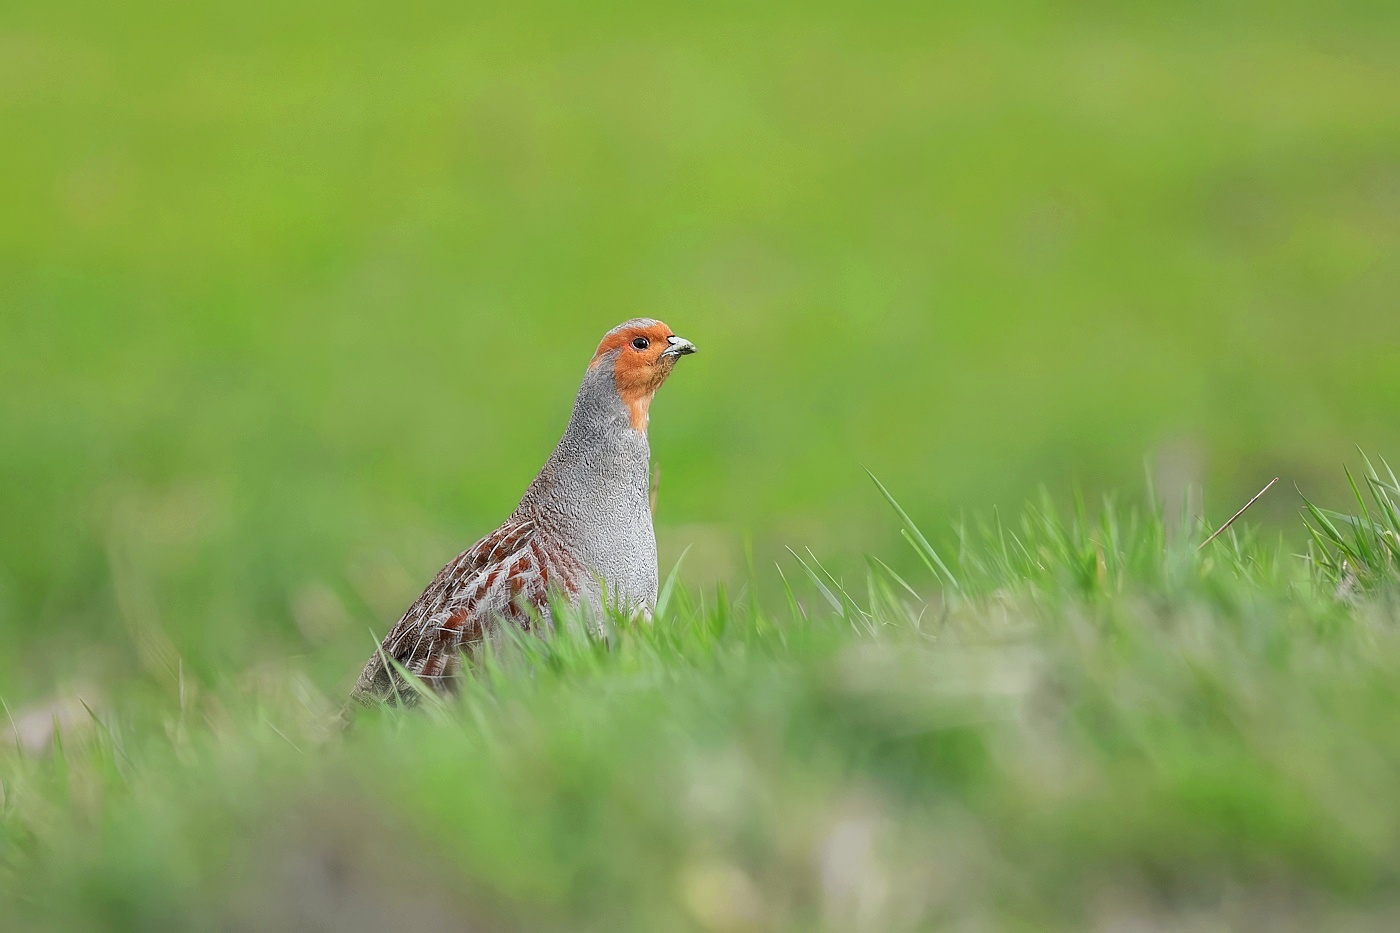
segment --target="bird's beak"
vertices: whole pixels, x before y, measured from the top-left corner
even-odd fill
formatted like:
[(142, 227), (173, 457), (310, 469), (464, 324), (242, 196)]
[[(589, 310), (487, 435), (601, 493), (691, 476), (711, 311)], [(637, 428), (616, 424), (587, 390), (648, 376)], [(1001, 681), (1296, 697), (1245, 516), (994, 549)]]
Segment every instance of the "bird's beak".
[(667, 338), (669, 346), (661, 355), (663, 357), (669, 357), (674, 358), (695, 353), (697, 349), (691, 341), (673, 335)]

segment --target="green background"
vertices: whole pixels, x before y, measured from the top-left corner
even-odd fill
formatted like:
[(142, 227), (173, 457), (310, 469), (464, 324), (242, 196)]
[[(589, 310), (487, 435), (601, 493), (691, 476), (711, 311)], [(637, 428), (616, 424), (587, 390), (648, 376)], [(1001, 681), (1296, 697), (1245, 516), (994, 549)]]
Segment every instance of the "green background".
[(791, 546), (810, 547), (835, 564), (866, 551), (893, 554), (896, 528), (860, 467), (874, 470), (928, 529), (963, 512), (1016, 506), (1043, 482), (1055, 493), (1141, 486), (1145, 462), (1165, 489), (1203, 483), (1208, 515), (1222, 517), (1275, 474), (1287, 480), (1257, 515), (1295, 527), (1293, 483), (1326, 502), (1354, 445), (1396, 458), (1400, 329), (1400, 45), (1395, 4), (982, 4), (963, 10), (922, 5), (513, 5), (314, 3), (137, 3), (32, 3), (0, 13), (0, 638), (0, 694), (26, 698), (63, 681), (101, 681), (175, 655), (207, 674), (300, 654), (326, 689), (348, 684), (371, 644), (448, 556), (497, 524), (551, 449), (596, 339), (623, 318), (654, 314), (699, 345), (653, 407), (652, 445), (662, 476), (658, 529), (665, 566), (688, 544), (691, 582), (740, 581)]

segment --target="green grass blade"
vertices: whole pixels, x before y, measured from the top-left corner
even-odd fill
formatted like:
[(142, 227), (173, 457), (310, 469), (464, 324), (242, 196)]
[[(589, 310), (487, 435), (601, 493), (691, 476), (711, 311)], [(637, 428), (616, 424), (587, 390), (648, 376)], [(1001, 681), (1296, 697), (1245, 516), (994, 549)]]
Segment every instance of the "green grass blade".
[(904, 536), (912, 545), (932, 571), (956, 591), (961, 587), (957, 579), (919, 529), (917, 525), (884, 485), (868, 468), (867, 473), (885, 499), (895, 511), (903, 523)]
[(668, 610), (673, 593), (677, 584), (679, 572), (685, 558), (691, 549), (691, 545), (687, 545), (675, 562), (661, 589), (656, 602), (655, 613), (657, 617), (664, 616)]

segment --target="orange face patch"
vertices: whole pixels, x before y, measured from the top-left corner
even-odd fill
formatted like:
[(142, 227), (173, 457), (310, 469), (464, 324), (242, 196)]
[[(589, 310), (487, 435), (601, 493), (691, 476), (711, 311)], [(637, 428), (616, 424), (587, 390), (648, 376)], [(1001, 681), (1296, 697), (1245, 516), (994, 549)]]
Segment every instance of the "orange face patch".
[(614, 367), (614, 377), (619, 396), (628, 407), (632, 429), (645, 433), (652, 397), (674, 367), (675, 357), (661, 357), (668, 348), (668, 338), (674, 334), (665, 324), (657, 322), (653, 325), (624, 328), (608, 336), (599, 346), (591, 365), (596, 368), (610, 352), (617, 351)]

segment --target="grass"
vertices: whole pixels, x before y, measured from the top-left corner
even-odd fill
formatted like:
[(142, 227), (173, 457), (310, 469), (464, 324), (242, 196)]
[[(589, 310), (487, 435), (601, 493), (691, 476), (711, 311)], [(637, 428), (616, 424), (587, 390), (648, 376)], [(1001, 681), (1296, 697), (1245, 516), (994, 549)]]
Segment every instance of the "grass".
[(1305, 499), (1306, 524), (1311, 540), (1311, 556), (1319, 573), (1335, 586), (1338, 597), (1349, 597), (1359, 590), (1371, 589), (1393, 581), (1400, 572), (1400, 481), (1384, 459), (1378, 469), (1363, 452), (1365, 468), (1362, 479), (1364, 485), (1359, 485), (1349, 469), (1346, 473), (1358, 513), (1350, 515), (1324, 509)]
[(343, 735), (334, 724), (339, 701), (294, 661), (212, 681), (147, 679), (69, 723), (49, 751), (0, 750), (0, 896), (17, 928), (210, 929), (327, 928), (712, 929), (1060, 929), (1216, 926), (1307, 930), (1387, 928), (1400, 914), (1400, 642), (1395, 587), (1378, 578), (1339, 601), (1318, 544), (1311, 562), (1233, 528), (1201, 551), (1206, 530), (1165, 521), (1156, 507), (1105, 504), (1094, 512), (1035, 504), (1014, 521), (968, 523), (955, 553), (940, 556), (901, 511), (910, 539), (935, 569), (909, 580), (873, 558), (859, 580), (830, 574), (813, 554), (789, 557), (774, 573), (790, 584), (776, 611), (751, 590), (697, 592), (677, 586), (654, 625), (615, 624), (605, 641), (566, 627), (552, 640), (508, 636), (494, 643), (457, 701), (367, 716)]

